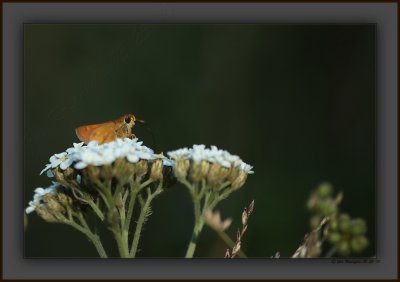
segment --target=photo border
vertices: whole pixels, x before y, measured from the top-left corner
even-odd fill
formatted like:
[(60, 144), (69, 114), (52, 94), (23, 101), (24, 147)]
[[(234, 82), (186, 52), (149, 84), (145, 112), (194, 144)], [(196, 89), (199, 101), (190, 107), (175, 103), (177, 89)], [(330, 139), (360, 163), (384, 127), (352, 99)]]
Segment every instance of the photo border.
[[(320, 278), (392, 279), (397, 278), (397, 237), (398, 231), (397, 214), (397, 65), (398, 7), (397, 3), (196, 3), (11, 3), (3, 3), (2, 9), (3, 39), (3, 165), (2, 186), (3, 205), (2, 228), (3, 260), (2, 269), (3, 279), (48, 279), (52, 278), (73, 279), (79, 278), (96, 279), (270, 279), (315, 279)], [(197, 23), (306, 24), (376, 24), (377, 34), (377, 118), (376, 122), (377, 150), (376, 166), (377, 170), (377, 259), (299, 259), (259, 259), (235, 260), (213, 259), (140, 259), (130, 260), (108, 259), (23, 259), (23, 236), (22, 227), (23, 209), (17, 204), (23, 197), (23, 128), (23, 27), (24, 23)]]

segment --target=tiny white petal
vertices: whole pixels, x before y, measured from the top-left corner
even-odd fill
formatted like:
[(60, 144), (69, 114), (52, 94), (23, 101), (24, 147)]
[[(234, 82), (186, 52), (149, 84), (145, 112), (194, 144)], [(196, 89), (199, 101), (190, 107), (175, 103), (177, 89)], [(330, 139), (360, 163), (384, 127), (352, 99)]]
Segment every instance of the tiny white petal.
[(166, 166), (174, 166), (175, 163), (173, 163), (175, 162), (169, 159), (164, 157), (163, 160), (163, 165)]
[(44, 169), (40, 172), (40, 175), (51, 167), (51, 164), (47, 164)]
[(55, 160), (51, 163), (51, 167), (54, 168), (58, 166), (62, 161), (61, 159), (56, 159), (58, 160)]
[(48, 175), (46, 176), (50, 178), (54, 177), (54, 175), (52, 171), (51, 170), (47, 170), (46, 175)]
[(89, 165), (84, 162), (78, 162), (74, 167), (77, 169), (83, 169), (87, 167)]
[(39, 195), (44, 195), (45, 193), (45, 192), (44, 188), (40, 187), (39, 187), (35, 189), (34, 192)]
[(61, 158), (67, 155), (65, 152), (63, 152), (61, 153), (60, 153), (53, 155), (57, 158)]
[(80, 142), (82, 143), (73, 143), (74, 148), (77, 148), (75, 149), (80, 148), (83, 146), (84, 142)]
[(28, 206), (25, 211), (26, 211), (26, 214), (28, 214), (32, 213), (35, 209), (35, 207), (33, 206)]
[(129, 154), (128, 156), (127, 154), (127, 158), (129, 162), (134, 163), (138, 162), (139, 161), (139, 157), (137, 155), (133, 154)]
[(73, 162), (73, 160), (71, 159), (67, 159), (60, 164), (60, 168), (63, 170), (67, 169)]

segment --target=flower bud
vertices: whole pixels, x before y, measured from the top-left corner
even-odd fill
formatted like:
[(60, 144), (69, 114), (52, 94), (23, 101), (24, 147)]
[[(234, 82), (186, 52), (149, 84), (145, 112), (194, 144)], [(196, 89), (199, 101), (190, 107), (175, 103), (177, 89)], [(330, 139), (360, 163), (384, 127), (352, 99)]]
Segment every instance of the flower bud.
[(330, 234), (329, 232), (328, 238), (329, 242), (333, 244), (334, 244), (338, 243), (341, 239), (341, 237), (340, 233), (336, 232), (331, 232)]
[(319, 197), (324, 198), (330, 197), (332, 195), (333, 191), (333, 186), (332, 184), (328, 182), (324, 182), (319, 185), (317, 192)]
[(100, 177), (105, 180), (103, 181), (108, 181), (112, 179), (113, 175), (113, 170), (112, 166), (108, 164), (109, 165), (104, 165), (101, 167), (100, 168)]
[(65, 212), (65, 211), (64, 207), (60, 204), (54, 196), (50, 194), (47, 194), (43, 196), (43, 201), (48, 204), (47, 205), (48, 210), (52, 212), (53, 213), (61, 213)]
[(64, 174), (62, 170), (57, 167), (53, 169), (52, 172), (57, 182), (61, 183), (65, 183), (66, 182)]
[(163, 173), (163, 161), (162, 159), (158, 159), (154, 161), (151, 167), (150, 178), (151, 179), (155, 181), (161, 179), (163, 176), (162, 171)]
[(64, 177), (66, 181), (70, 180), (74, 180), (76, 179), (74, 169), (70, 168), (72, 167), (67, 167), (69, 168), (66, 168), (63, 172)]
[(126, 169), (127, 161), (126, 162), (125, 158), (119, 158), (114, 161), (112, 168), (113, 168), (112, 171), (113, 176), (117, 177), (118, 178), (122, 175), (128, 174), (126, 173)]
[(217, 184), (219, 181), (220, 175), (221, 165), (217, 164), (218, 163), (215, 163), (211, 164), (208, 175), (207, 176), (207, 182), (211, 185)]
[(83, 171), (87, 173), (88, 177), (91, 181), (92, 183), (96, 183), (99, 179), (100, 175), (100, 171), (99, 167), (91, 165), (92, 166), (89, 166)]
[(366, 249), (367, 248), (369, 244), (368, 239), (364, 236), (357, 236), (353, 238), (352, 239), (350, 243), (351, 247), (351, 248), (355, 253), (359, 253)]
[(185, 179), (190, 166), (190, 162), (189, 160), (179, 159), (175, 161), (175, 169), (174, 169), (176, 177), (179, 179)]
[(333, 230), (337, 230), (338, 226), (338, 221), (335, 219), (331, 221), (330, 225), (330, 229)]
[(329, 216), (337, 212), (337, 206), (334, 201), (330, 199), (326, 199), (319, 202), (318, 204), (320, 211), (321, 212), (323, 216)]
[(339, 218), (338, 225), (339, 230), (343, 232), (347, 232), (350, 231), (351, 222), (350, 218), (348, 214), (341, 214)]
[(366, 221), (360, 218), (358, 219), (354, 219), (351, 224), (351, 232), (354, 236), (361, 235), (365, 234), (365, 233), (367, 230)]
[(190, 178), (193, 182), (197, 182), (201, 181), (202, 177), (201, 166), (201, 162), (199, 163), (193, 163), (190, 170)]
[(70, 206), (71, 206), (73, 201), (72, 198), (63, 193), (58, 193), (57, 196), (58, 201), (65, 207)]
[(44, 207), (40, 205), (37, 205), (35, 209), (37, 214), (44, 220), (47, 222), (52, 223), (57, 222), (57, 219)]
[(202, 179), (206, 178), (209, 172), (210, 166), (211, 166), (209, 162), (204, 160), (203, 160), (200, 167), (201, 169), (200, 174), (201, 172), (201, 177)]
[(48, 210), (55, 214), (56, 213), (65, 213), (65, 209), (55, 198), (51, 198), (47, 203), (48, 207)]
[(220, 164), (214, 163), (212, 164), (211, 165), (207, 176), (207, 180), (210, 185), (213, 185), (221, 183), (225, 180), (228, 175), (230, 171), (230, 170), (226, 168), (221, 166)]
[(246, 181), (248, 173), (244, 171), (240, 171), (239, 176), (232, 182), (231, 186), (233, 190), (239, 189), (239, 188), (243, 186)]
[(227, 177), (227, 179), (229, 182), (233, 182), (238, 176), (239, 174), (240, 166), (238, 165), (234, 166), (232, 166), (229, 171), (229, 173)]
[(350, 254), (351, 251), (349, 242), (345, 240), (342, 240), (336, 245), (337, 251), (340, 255), (345, 256), (351, 255)]
[(136, 163), (135, 168), (135, 173), (137, 180), (139, 180), (144, 176), (147, 174), (148, 168), (148, 164), (146, 160), (140, 160), (140, 161)]

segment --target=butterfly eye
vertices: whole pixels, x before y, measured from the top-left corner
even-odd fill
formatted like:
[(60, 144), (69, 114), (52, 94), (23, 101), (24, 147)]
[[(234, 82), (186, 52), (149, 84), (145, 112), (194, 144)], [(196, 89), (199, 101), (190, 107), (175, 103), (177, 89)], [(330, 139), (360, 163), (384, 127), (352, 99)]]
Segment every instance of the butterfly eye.
[(126, 116), (125, 121), (128, 125), (131, 121), (131, 118), (130, 117), (127, 117)]

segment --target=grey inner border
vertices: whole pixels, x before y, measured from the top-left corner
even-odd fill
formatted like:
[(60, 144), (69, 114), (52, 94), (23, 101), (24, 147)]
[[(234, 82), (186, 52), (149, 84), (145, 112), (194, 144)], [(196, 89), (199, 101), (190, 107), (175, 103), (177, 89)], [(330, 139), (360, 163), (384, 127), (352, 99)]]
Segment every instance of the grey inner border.
[[(319, 279), (323, 278), (338, 279), (395, 279), (397, 275), (397, 92), (397, 3), (342, 4), (337, 3), (317, 4), (217, 4), (69, 4), (50, 4), (3, 3), (3, 191), (3, 279), (75, 279), (189, 279)], [(22, 176), (23, 166), (23, 23), (268, 23), (281, 24), (294, 23), (298, 24), (345, 23), (377, 23), (377, 188), (378, 192), (377, 207), (377, 259), (370, 263), (335, 263), (329, 260), (270, 260), (260, 259), (238, 260), (220, 260), (210, 259), (196, 260), (174, 259), (111, 260), (84, 259), (23, 259), (22, 228), (23, 211), (19, 203), (23, 197), (23, 181)]]

